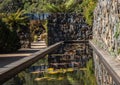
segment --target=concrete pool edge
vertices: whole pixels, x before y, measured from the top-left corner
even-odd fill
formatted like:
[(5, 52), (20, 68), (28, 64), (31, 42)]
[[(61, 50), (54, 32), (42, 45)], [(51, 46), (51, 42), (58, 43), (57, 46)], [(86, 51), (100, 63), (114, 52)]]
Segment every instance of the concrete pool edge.
[(63, 41), (62, 41), (60, 42), (59, 42), (50, 46), (49, 47), (34, 53), (28, 57), (23, 58), (6, 66), (4, 68), (0, 69), (0, 84), (4, 83), (4, 82), (12, 77), (18, 73), (31, 65), (37, 61), (41, 58), (43, 57), (54, 50), (62, 44), (63, 44)]

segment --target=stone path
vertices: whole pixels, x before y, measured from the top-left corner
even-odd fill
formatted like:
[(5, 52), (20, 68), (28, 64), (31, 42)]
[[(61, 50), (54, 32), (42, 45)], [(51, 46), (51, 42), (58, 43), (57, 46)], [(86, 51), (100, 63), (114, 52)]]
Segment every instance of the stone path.
[(11, 68), (11, 65), (13, 68), (13, 64), (15, 67), (14, 63), (16, 63), (20, 61), (26, 57), (28, 57), (34, 53), (38, 51), (42, 50), (47, 47), (44, 41), (38, 41), (40, 42), (35, 42), (31, 44), (31, 48), (29, 49), (30, 48), (24, 49), (26, 48), (22, 49), (21, 49), (15, 53), (7, 54), (0, 54), (0, 75)]
[(44, 41), (41, 41), (37, 42), (33, 42), (31, 45), (31, 49), (27, 48), (20, 49), (18, 52), (9, 54), (0, 54), (0, 69), (3, 65), (4, 66), (11, 63), (12, 62), (19, 60), (22, 58), (27, 57), (34, 53), (47, 47)]
[(45, 41), (37, 41), (39, 42), (35, 42), (31, 43), (31, 48), (35, 49), (39, 49), (40, 47), (40, 49), (45, 48), (47, 47)]

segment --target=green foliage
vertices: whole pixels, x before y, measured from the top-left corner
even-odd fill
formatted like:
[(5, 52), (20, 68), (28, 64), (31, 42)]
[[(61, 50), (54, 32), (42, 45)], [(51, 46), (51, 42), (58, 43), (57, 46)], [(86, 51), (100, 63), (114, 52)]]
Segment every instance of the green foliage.
[[(90, 59), (87, 64), (87, 70), (86, 75), (87, 75), (86, 79), (89, 79), (89, 83), (88, 84), (92, 85), (97, 85), (95, 81), (96, 81), (94, 73), (93, 61), (94, 60)], [(86, 84), (86, 85), (87, 85), (87, 84)]]
[(47, 12), (56, 13), (70, 13), (75, 11), (75, 7), (76, 8), (78, 4), (76, 0), (66, 0), (66, 2), (64, 2), (58, 5), (59, 4), (52, 4), (48, 3), (45, 7)]
[(120, 54), (120, 47), (117, 51), (118, 54)]
[(15, 13), (5, 14), (5, 15), (4, 17), (2, 13), (1, 15), (1, 19), (2, 17), (0, 24), (1, 24), (0, 27), (1, 25), (0, 30), (0, 46), (1, 50), (0, 48), (0, 53), (11, 52), (17, 51), (17, 49), (18, 49), (21, 47), (20, 40), (21, 35), (20, 37), (19, 32), (23, 31), (24, 28), (24, 30), (28, 29), (28, 19), (26, 18), (29, 18), (23, 15), (25, 14), (24, 11), (19, 10)]
[(21, 27), (24, 26), (28, 26), (27, 23), (28, 25), (27, 20), (28, 17), (24, 16), (25, 12), (22, 10), (21, 12), (20, 8), (16, 13), (12, 13), (7, 15), (7, 16), (3, 18), (3, 21), (7, 23), (12, 31), (13, 30), (14, 30), (18, 32), (19, 30), (20, 32)]
[(46, 45), (48, 45), (48, 38), (47, 40), (48, 36), (47, 34), (48, 32), (48, 25), (47, 27), (48, 23), (48, 20), (44, 20), (41, 22), (43, 27), (44, 27), (45, 31), (46, 32), (41, 35), (44, 35), (45, 40), (44, 38)]
[(90, 25), (92, 25), (93, 21), (93, 12), (96, 6), (97, 0), (83, 0), (82, 4), (78, 7), (82, 10), (81, 11), (86, 19), (86, 22)]
[(19, 8), (23, 8), (23, 4), (22, 6), (23, 2), (22, 4), (21, 0), (2, 0), (0, 4), (0, 12), (3, 13), (15, 13)]
[(120, 30), (119, 26), (120, 28), (120, 24), (119, 22), (116, 26), (116, 31), (114, 35), (114, 36), (117, 40), (120, 35)]
[(36, 35), (34, 35), (34, 41), (37, 41), (38, 40), (38, 36)]
[(53, 12), (51, 13), (56, 12), (71, 12), (75, 11), (73, 12), (77, 11), (74, 9), (78, 8), (77, 5), (79, 4), (80, 0), (3, 0), (5, 1), (1, 1), (0, 6), (0, 12), (7, 12), (14, 13), (19, 9), (24, 9), (26, 12), (31, 13), (38, 13), (43, 12), (41, 13), (48, 12)]
[(23, 9), (28, 13), (35, 13), (46, 12), (44, 11), (45, 9), (44, 4), (45, 6), (48, 2), (48, 0), (22, 0), (23, 5)]
[[(77, 71), (77, 73), (73, 75), (70, 75), (71, 77), (70, 79), (67, 79), (70, 80), (72, 84), (73, 82), (76, 82), (76, 81), (80, 83), (76, 85), (79, 85), (81, 82), (83, 85), (98, 85), (96, 83), (95, 75), (94, 74), (93, 60), (91, 59), (86, 63), (86, 69), (85, 70)], [(84, 69), (84, 68), (83, 68)], [(72, 79), (73, 79), (73, 80)], [(79, 81), (78, 81), (79, 80)]]
[(13, 52), (20, 48), (21, 44), (20, 46), (20, 42), (19, 37), (18, 37), (16, 32), (15, 31), (11, 31), (5, 23), (1, 20), (0, 21), (0, 53), (4, 53)]
[(37, 37), (42, 33), (44, 29), (40, 21), (38, 20), (30, 20), (30, 31), (31, 41), (37, 40), (38, 39), (34, 37), (37, 36)]
[(48, 21), (46, 20), (42, 20), (44, 21), (41, 21), (42, 26), (44, 27), (46, 32), (48, 31), (48, 26), (47, 28)]

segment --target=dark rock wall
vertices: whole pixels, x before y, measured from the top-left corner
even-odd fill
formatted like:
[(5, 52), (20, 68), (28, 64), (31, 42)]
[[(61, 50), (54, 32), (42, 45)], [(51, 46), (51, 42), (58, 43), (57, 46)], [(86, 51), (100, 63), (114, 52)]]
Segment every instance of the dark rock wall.
[(91, 38), (92, 38), (92, 31), (91, 27), (88, 26), (85, 22), (85, 21), (84, 17), (80, 14), (74, 14), (76, 13), (70, 14), (62, 14), (59, 13), (55, 14), (51, 14), (48, 18), (48, 46), (60, 41), (76, 40), (87, 40)]
[(29, 28), (25, 27), (22, 27), (21, 31), (18, 32), (18, 35), (20, 39), (21, 47), (22, 48), (29, 48), (30, 46), (30, 32)]
[(93, 53), (91, 48), (88, 43), (66, 43), (62, 45), (61, 48), (58, 49), (62, 49), (60, 51), (56, 53), (54, 52), (51, 53), (51, 55), (49, 55), (48, 62), (50, 64), (48, 64), (50, 68), (58, 69), (63, 68), (86, 68), (86, 65), (88, 61), (92, 58), (92, 53)]

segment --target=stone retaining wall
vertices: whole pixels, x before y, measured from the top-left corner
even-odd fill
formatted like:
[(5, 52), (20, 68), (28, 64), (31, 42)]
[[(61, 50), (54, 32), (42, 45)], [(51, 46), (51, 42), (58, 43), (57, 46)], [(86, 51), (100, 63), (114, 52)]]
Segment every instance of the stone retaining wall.
[(51, 14), (48, 18), (48, 45), (51, 45), (57, 42), (61, 41), (76, 40), (87, 40), (92, 37), (92, 31), (91, 27), (89, 27), (85, 22), (85, 21), (84, 17), (80, 14), (71, 13), (73, 14), (66, 14), (58, 13), (56, 14)]
[(112, 54), (112, 55), (118, 57), (119, 59), (120, 54), (119, 56), (120, 52), (120, 0), (98, 0), (98, 3), (96, 9), (95, 7), (94, 16), (93, 31), (93, 39), (94, 41), (97, 45), (105, 50), (106, 50)]

